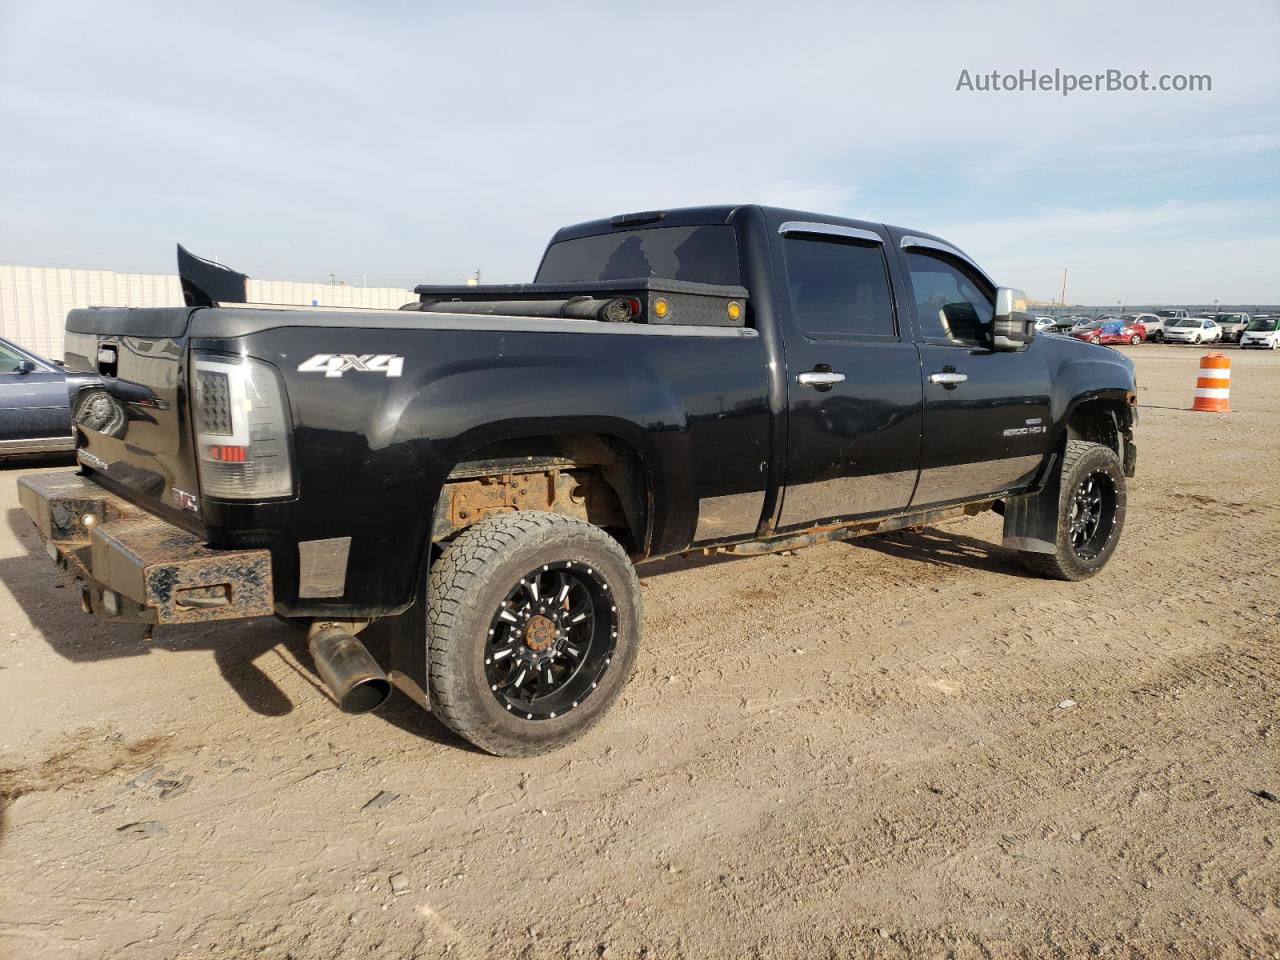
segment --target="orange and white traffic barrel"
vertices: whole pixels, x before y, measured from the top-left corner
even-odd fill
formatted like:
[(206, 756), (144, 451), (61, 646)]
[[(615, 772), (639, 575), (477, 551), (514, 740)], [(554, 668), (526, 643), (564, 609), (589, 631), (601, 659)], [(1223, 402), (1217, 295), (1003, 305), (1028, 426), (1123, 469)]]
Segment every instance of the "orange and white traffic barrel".
[(1214, 352), (1204, 355), (1200, 361), (1200, 366), (1192, 409), (1196, 411), (1224, 413), (1230, 412), (1229, 399), (1230, 377), (1230, 359), (1226, 354)]

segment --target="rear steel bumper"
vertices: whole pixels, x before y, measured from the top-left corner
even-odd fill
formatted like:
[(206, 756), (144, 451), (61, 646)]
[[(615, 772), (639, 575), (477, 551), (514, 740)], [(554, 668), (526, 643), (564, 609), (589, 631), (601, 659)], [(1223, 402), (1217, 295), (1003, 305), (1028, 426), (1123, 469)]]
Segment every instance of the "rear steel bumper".
[(106, 621), (166, 624), (200, 622), (272, 615), (273, 593), (269, 550), (213, 550), (193, 535), (142, 510), (85, 477), (65, 472), (25, 476), (18, 480), (21, 505), (45, 541), (51, 559), (80, 582), (83, 608)]

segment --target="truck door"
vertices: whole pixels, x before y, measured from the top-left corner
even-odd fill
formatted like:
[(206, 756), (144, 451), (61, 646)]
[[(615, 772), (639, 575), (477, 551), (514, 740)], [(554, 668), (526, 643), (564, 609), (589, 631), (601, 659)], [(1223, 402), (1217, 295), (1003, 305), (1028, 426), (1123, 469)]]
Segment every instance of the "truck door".
[(911, 505), (918, 506), (963, 501), (1026, 487), (1034, 478), (1049, 447), (1049, 374), (1045, 341), (1035, 338), (1026, 349), (1014, 352), (993, 351), (988, 345), (989, 326), (994, 314), (994, 285), (963, 253), (940, 241), (901, 234), (898, 245), (909, 282), (924, 382), (924, 404), (921, 476)]
[(922, 396), (918, 351), (905, 324), (900, 325), (886, 259), (886, 233), (871, 224), (859, 227), (792, 221), (778, 226), (779, 318), (784, 337), (788, 385), (788, 457), (785, 488), (777, 526), (781, 529), (904, 510), (910, 501), (919, 466)]

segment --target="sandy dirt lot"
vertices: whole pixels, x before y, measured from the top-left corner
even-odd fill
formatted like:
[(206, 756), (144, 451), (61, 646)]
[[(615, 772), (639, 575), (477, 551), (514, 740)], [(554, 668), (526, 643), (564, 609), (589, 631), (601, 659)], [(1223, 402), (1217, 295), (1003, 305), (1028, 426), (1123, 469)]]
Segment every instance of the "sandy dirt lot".
[(1110, 567), (1089, 583), (1065, 584), (1030, 577), (1001, 546), (994, 514), (926, 531), (812, 548), (792, 556), (664, 561), (642, 569), (647, 635), (629, 691), (586, 740), (545, 758), (505, 761), (475, 752), (400, 697), (377, 715), (344, 718), (322, 694), (300, 634), (273, 620), (163, 630), (146, 643), (139, 628), (101, 627), (80, 614), (73, 589), (61, 585), (18, 504), (13, 481), (40, 463), (0, 469), (0, 956), (19, 958), (466, 958), (1280, 956), (1280, 354), (1235, 352), (1231, 415), (1189, 412), (1199, 348), (1133, 348), (1141, 382), (1140, 464), (1123, 541)]

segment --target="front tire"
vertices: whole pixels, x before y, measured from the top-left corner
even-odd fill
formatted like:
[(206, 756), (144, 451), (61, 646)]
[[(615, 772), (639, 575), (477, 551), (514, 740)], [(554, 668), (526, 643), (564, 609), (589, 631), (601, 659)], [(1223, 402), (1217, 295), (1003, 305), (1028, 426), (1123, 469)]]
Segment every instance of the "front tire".
[(1126, 513), (1125, 480), (1119, 458), (1109, 446), (1079, 440), (1070, 440), (1063, 458), (1055, 554), (1021, 552), (1021, 558), (1028, 568), (1046, 577), (1071, 581), (1083, 580), (1093, 576), (1106, 565), (1118, 544)]
[(1131, 336), (1129, 341), (1131, 346), (1137, 346), (1142, 342), (1142, 338), (1135, 334)]
[(622, 546), (602, 530), (583, 521), (551, 513), (522, 511), (486, 519), (463, 531), (436, 561), (427, 583), (427, 633), (432, 709), (443, 723), (481, 749), (500, 756), (530, 756), (550, 751), (582, 736), (618, 698), (631, 673), (641, 634), (641, 602), (638, 577)]

